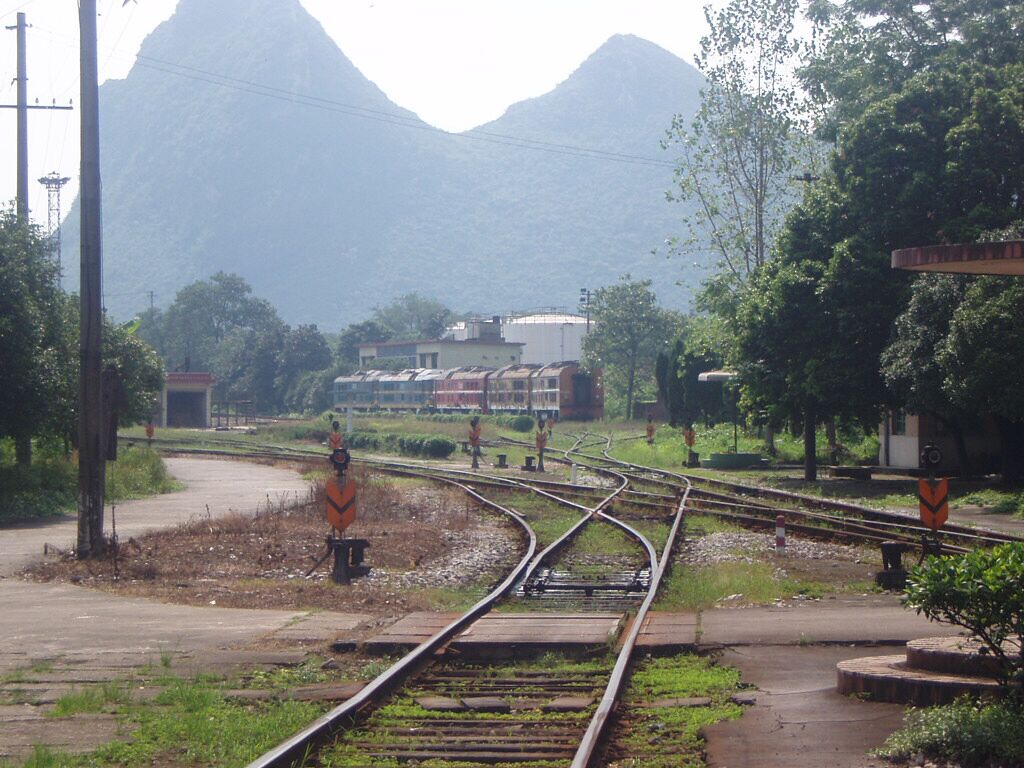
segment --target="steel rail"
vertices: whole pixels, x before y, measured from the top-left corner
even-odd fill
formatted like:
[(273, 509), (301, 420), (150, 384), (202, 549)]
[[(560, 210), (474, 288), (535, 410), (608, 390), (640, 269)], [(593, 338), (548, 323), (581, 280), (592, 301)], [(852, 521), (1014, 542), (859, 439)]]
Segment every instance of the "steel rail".
[[(510, 516), (528, 532), (530, 541), (526, 555), (499, 586), (465, 613), (401, 659), (372, 681), (351, 699), (322, 716), (301, 731), (250, 763), (246, 768), (286, 768), (307, 757), (312, 747), (327, 740), (346, 722), (354, 720), (361, 711), (394, 690), (414, 668), (448, 642), (459, 632), (493, 607), (494, 602), (528, 578), (544, 560), (566, 544), (628, 485), (628, 480), (622, 476), (621, 484), (595, 507), (588, 508), (540, 490), (535, 491), (558, 502), (586, 510), (587, 514), (571, 528), (541, 552), (536, 552), (536, 536), (525, 519), (520, 514), (487, 499), (465, 484), (442, 477), (431, 477), (436, 480), (457, 486), (486, 505)], [(391, 471), (428, 476), (423, 466), (373, 460), (363, 462)], [(515, 485), (528, 489), (527, 484), (511, 481)], [(456, 473), (474, 475), (460, 470), (452, 470)]]
[(652, 576), (648, 591), (625, 637), (605, 691), (582, 739), (571, 764), (571, 768), (588, 768), (603, 739), (612, 711), (621, 694), (638, 637), (649, 610), (655, 599), (664, 574), (671, 563), (671, 557), (684, 515), (689, 488), (687, 488), (680, 499), (677, 512), (660, 559), (649, 542), (642, 537), (652, 561)]
[(536, 550), (537, 542), (535, 533), (522, 516), (487, 499), (466, 486), (453, 481), (443, 481), (462, 488), (465, 492), (485, 505), (509, 516), (527, 533), (529, 540), (526, 554), (501, 584), (462, 615), (425, 641), (368, 684), (350, 699), (322, 716), (293, 736), (248, 764), (247, 768), (287, 768), (306, 758), (312, 747), (325, 741), (345, 722), (353, 719), (363, 709), (394, 690), (414, 667), (425, 660), (469, 624), (488, 611), (497, 599), (512, 589), (529, 566)]

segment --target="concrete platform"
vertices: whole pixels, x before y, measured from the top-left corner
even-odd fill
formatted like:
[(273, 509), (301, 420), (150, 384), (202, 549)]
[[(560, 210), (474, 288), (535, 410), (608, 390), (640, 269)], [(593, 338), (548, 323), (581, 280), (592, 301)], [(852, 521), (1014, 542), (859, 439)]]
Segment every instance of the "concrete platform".
[(909, 640), (925, 636), (956, 635), (959, 628), (932, 622), (901, 606), (898, 596), (890, 594), (873, 594), (861, 596), (841, 596), (835, 599), (808, 601), (791, 601), (784, 605), (742, 609), (716, 608), (702, 612), (699, 630), (699, 646), (774, 645), (837, 643), (902, 645)]

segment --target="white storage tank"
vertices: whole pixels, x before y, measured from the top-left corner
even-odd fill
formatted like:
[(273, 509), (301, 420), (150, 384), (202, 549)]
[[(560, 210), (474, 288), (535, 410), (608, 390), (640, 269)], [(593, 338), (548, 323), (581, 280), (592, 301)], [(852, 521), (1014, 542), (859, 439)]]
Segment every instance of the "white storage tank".
[(546, 365), (552, 363), (566, 361), (578, 361), (582, 359), (582, 344), (587, 332), (587, 319), (583, 316), (573, 314), (552, 312), (506, 317), (502, 324), (502, 334), (505, 341), (523, 343), (521, 362), (525, 364)]

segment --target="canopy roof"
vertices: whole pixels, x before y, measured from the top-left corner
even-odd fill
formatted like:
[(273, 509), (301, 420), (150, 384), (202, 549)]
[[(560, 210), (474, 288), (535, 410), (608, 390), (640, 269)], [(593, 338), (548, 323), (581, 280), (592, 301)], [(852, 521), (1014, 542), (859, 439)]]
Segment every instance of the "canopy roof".
[(976, 274), (1009, 275), (1024, 275), (1024, 240), (985, 243), (923, 246), (892, 251), (891, 268), (913, 271)]

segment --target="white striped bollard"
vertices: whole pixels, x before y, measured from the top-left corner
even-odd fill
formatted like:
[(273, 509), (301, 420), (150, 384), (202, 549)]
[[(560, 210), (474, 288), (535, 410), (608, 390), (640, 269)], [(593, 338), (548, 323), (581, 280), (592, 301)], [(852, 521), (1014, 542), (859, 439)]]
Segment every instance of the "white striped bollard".
[(778, 514), (776, 520), (776, 535), (775, 550), (776, 554), (785, 554), (786, 548), (785, 523), (785, 516), (782, 514)]

